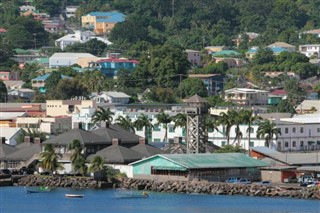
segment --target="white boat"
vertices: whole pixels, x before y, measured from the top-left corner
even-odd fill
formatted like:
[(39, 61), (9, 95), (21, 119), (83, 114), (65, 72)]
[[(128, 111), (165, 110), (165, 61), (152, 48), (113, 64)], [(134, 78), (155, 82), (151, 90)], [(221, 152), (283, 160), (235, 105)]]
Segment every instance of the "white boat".
[(85, 196), (82, 194), (65, 194), (65, 197), (70, 198), (82, 198)]

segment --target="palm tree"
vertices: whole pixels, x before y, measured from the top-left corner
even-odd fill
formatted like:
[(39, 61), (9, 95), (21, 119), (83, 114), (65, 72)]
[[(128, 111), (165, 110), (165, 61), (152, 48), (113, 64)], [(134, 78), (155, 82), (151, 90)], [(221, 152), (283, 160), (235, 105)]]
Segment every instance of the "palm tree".
[(85, 158), (84, 157), (82, 153), (84, 149), (80, 141), (75, 139), (68, 145), (68, 149), (72, 151), (72, 154), (70, 158), (75, 173), (79, 172), (83, 174), (83, 176), (86, 172)]
[(125, 117), (120, 115), (115, 121), (116, 121), (116, 125), (117, 124), (124, 129), (130, 132), (136, 133), (135, 132), (134, 123), (132, 122), (130, 117), (127, 114)]
[(96, 156), (91, 160), (91, 164), (89, 168), (89, 171), (93, 173), (99, 171), (103, 170), (104, 168), (104, 161), (102, 157), (100, 156)]
[(104, 87), (105, 83), (105, 75), (98, 70), (94, 70), (92, 71), (85, 71), (81, 77), (80, 81), (88, 91), (93, 92), (97, 92), (97, 95), (101, 92)]
[(262, 136), (265, 140), (265, 146), (271, 148), (272, 148), (272, 143), (271, 143), (274, 136), (277, 141), (278, 135), (281, 135), (281, 131), (276, 126), (276, 124), (268, 120), (265, 120), (261, 122), (260, 121), (259, 126), (257, 132), (257, 138), (262, 138)]
[(162, 110), (160, 113), (156, 115), (157, 121), (157, 125), (162, 124), (163, 124), (163, 126), (165, 130), (164, 142), (167, 142), (167, 138), (168, 124), (171, 123), (172, 119), (172, 118), (169, 114), (165, 113)]
[(144, 132), (145, 136), (144, 135), (146, 142), (148, 139), (148, 129), (152, 129), (154, 127), (152, 123), (151, 124), (152, 120), (151, 118), (150, 118), (146, 115), (142, 113), (138, 116), (138, 117), (136, 121), (135, 120), (134, 125), (137, 129), (141, 129), (144, 128)]
[(238, 140), (238, 144), (237, 144), (239, 147), (240, 143), (240, 139), (242, 136), (242, 132), (240, 130), (240, 124), (243, 122), (244, 110), (241, 110), (238, 112), (234, 110), (231, 110), (230, 112), (230, 116), (232, 117), (234, 125), (236, 125), (236, 127), (235, 131), (236, 135), (235, 139), (233, 143), (237, 140)]
[[(176, 129), (178, 127), (184, 128), (186, 132), (187, 130), (187, 115), (183, 113), (178, 113), (177, 115), (173, 116), (174, 126), (173, 128)], [(185, 141), (187, 141), (186, 134), (185, 135)]]
[(94, 113), (92, 116), (92, 121), (94, 124), (98, 123), (102, 121), (106, 121), (109, 125), (113, 120), (113, 118), (114, 112), (111, 112), (110, 108), (104, 109), (106, 108), (100, 107), (98, 107), (98, 108)]
[(41, 161), (40, 165), (43, 169), (48, 170), (52, 173), (53, 173), (58, 170), (63, 170), (64, 168), (61, 163), (58, 162), (58, 159), (61, 157), (60, 154), (55, 153), (54, 149), (52, 144), (46, 144), (44, 148), (44, 152), (41, 152), (40, 155), (40, 161)]
[(248, 127), (246, 131), (248, 135), (248, 145), (250, 145), (251, 137), (251, 128), (252, 130), (251, 126), (255, 121), (263, 119), (260, 116), (254, 115), (253, 110), (244, 110), (243, 113), (242, 118), (243, 116), (243, 120), (247, 125), (248, 123)]
[(226, 113), (224, 112), (220, 113), (220, 118), (219, 116), (218, 121), (219, 125), (223, 125), (225, 129), (225, 134), (227, 138), (227, 145), (229, 145), (230, 137), (230, 132), (231, 128), (234, 124), (234, 120), (233, 118), (234, 114), (234, 110), (230, 110)]

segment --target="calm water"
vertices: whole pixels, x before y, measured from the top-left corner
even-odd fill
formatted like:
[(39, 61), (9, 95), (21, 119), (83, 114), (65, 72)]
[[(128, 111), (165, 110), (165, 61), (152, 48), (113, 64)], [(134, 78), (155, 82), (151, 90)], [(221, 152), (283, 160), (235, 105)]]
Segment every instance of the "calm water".
[[(213, 213), (217, 212), (222, 213), (228, 213), (232, 212), (243, 213), (320, 213), (320, 202), (313, 200), (286, 199), (282, 198), (269, 198), (238, 196), (192, 195), (186, 194), (149, 193), (149, 198), (117, 198), (118, 190), (77, 190), (65, 188), (59, 188), (47, 193), (26, 194), (23, 187), (0, 187), (0, 213), (94, 213), (145, 213), (171, 212), (188, 213), (199, 213), (208, 212)], [(64, 198), (65, 193), (77, 193), (84, 194), (84, 198)]]

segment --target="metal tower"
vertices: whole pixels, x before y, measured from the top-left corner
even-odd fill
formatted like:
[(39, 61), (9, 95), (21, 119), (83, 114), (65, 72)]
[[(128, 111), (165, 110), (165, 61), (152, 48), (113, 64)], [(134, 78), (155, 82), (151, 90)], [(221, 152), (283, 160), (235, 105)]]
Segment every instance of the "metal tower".
[(194, 95), (185, 101), (188, 105), (188, 106), (185, 110), (185, 111), (187, 115), (187, 128), (186, 132), (187, 136), (187, 154), (201, 153), (205, 153), (205, 145), (207, 141), (207, 137), (205, 127), (205, 117), (208, 111), (207, 105), (207, 101), (199, 96), (198, 95)]

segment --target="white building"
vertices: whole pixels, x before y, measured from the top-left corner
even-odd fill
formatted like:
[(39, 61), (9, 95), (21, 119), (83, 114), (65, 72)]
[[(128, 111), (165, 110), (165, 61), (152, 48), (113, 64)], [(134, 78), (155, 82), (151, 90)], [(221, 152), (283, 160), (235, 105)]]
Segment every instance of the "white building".
[(67, 18), (74, 17), (75, 17), (75, 16), (78, 6), (67, 6), (65, 9), (65, 14)]
[(281, 131), (281, 136), (277, 140), (277, 149), (282, 151), (301, 150), (320, 150), (320, 113), (313, 113), (311, 114), (298, 115), (291, 118), (282, 118), (278, 124), (277, 122), (277, 126)]
[(128, 95), (122, 92), (119, 92), (112, 91), (108, 92), (102, 92), (97, 95), (97, 93), (92, 93), (93, 97), (92, 99), (96, 101), (98, 103), (102, 103), (119, 104), (128, 104), (131, 96)]
[(95, 56), (91, 54), (87, 53), (64, 53), (58, 52), (60, 53), (54, 53), (49, 59), (49, 68), (57, 68), (63, 66), (70, 66), (74, 64), (77, 64), (79, 59), (84, 58), (95, 58)]
[(92, 39), (96, 39), (103, 42), (108, 45), (112, 44), (112, 42), (111, 42), (106, 38), (96, 36), (96, 35), (94, 32), (90, 31), (75, 31), (75, 33), (73, 34), (68, 34), (60, 38), (55, 41), (55, 46), (59, 47), (62, 51), (63, 50), (69, 45), (72, 45), (78, 43), (85, 43), (90, 40)]
[[(1, 126), (0, 134), (0, 138), (4, 138), (4, 142), (7, 144), (14, 146), (18, 145), (17, 144), (17, 137), (21, 134), (22, 130), (21, 128), (11, 127), (7, 127)], [(1, 142), (2, 144), (2, 141)]]
[(308, 57), (315, 56), (313, 57), (319, 58), (320, 54), (320, 44), (309, 44), (305, 45), (299, 45), (299, 51), (303, 54)]
[(251, 106), (254, 105), (266, 105), (268, 102), (268, 94), (269, 92), (264, 90), (260, 90), (244, 88), (233, 88), (225, 91), (225, 100), (231, 102), (241, 105)]
[(8, 92), (9, 99), (10, 101), (10, 96), (13, 96), (13, 98), (21, 98), (27, 100), (32, 100), (35, 95), (35, 91), (31, 89), (25, 88), (20, 88), (22, 89), (17, 89), (9, 91)]

